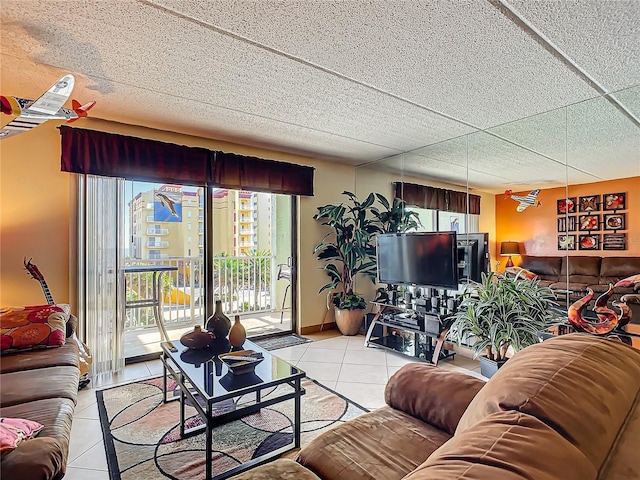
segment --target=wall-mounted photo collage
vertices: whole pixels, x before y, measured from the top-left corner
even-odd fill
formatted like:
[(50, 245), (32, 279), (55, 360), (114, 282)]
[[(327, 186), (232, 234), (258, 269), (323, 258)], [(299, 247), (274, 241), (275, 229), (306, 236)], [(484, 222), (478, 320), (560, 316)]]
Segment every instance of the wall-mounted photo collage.
[(626, 193), (619, 192), (600, 195), (591, 195), (575, 197), (569, 197), (557, 200), (557, 212), (558, 250), (626, 250), (626, 213), (618, 210), (626, 210)]

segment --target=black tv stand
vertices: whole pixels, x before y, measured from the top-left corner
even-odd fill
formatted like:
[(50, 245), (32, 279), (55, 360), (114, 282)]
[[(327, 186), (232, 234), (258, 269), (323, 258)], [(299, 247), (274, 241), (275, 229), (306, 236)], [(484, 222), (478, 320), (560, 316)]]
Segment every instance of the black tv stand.
[[(394, 305), (375, 302), (371, 302), (380, 308), (372, 320), (365, 337), (365, 347), (379, 347), (398, 352), (432, 364), (437, 365), (439, 360), (454, 357), (455, 352), (444, 347), (444, 342), (448, 330), (447, 313), (442, 314), (434, 311), (424, 312), (415, 310), (412, 305), (407, 306), (403, 304)], [(374, 328), (378, 325), (382, 327), (382, 336), (373, 336)]]

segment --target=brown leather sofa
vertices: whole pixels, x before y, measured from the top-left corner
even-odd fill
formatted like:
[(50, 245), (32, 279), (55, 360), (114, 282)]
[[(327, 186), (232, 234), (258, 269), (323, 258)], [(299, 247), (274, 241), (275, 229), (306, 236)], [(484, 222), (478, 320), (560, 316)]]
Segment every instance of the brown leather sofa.
[[(538, 275), (541, 280), (541, 284), (556, 289), (571, 290), (577, 292), (585, 292), (587, 288), (591, 288), (596, 292), (602, 292), (606, 291), (610, 283), (614, 284), (618, 281), (636, 274), (640, 274), (640, 257), (610, 257), (588, 256), (572, 256), (568, 257), (540, 256), (522, 255), (520, 266)], [(634, 293), (633, 287), (620, 287), (615, 290), (616, 294)]]
[[(640, 273), (640, 257), (561, 256), (539, 256), (523, 255), (519, 266), (538, 275), (541, 285), (548, 286), (552, 289), (571, 292), (568, 299), (572, 302), (587, 295), (587, 288), (591, 288), (595, 293), (594, 298), (607, 291), (609, 284), (614, 284), (623, 279)], [(640, 284), (633, 287), (616, 287), (610, 301), (617, 301), (624, 295), (638, 293)], [(632, 322), (640, 323), (640, 305), (629, 303), (633, 313)]]
[(473, 377), (424, 364), (409, 364), (400, 369), (388, 382), (385, 393), (386, 406), (346, 422), (321, 435), (299, 451), (296, 461), (281, 459), (236, 476), (233, 480), (281, 479), (322, 480), (497, 480), (640, 480), (640, 351), (616, 341), (579, 333), (549, 339), (518, 352), (486, 383)]
[(3, 355), (0, 359), (0, 417), (24, 418), (38, 422), (45, 427), (35, 438), (25, 441), (14, 450), (1, 458), (0, 471), (3, 480), (57, 480), (65, 476), (72, 422), (77, 396), (79, 377), (78, 358), (78, 347), (75, 341), (71, 338), (77, 326), (77, 317), (71, 316), (67, 323), (67, 340), (63, 346)]

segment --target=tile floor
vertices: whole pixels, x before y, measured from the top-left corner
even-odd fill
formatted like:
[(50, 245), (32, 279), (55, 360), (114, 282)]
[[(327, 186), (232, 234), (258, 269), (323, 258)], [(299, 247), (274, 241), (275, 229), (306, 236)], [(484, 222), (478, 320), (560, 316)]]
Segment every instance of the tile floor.
[[(315, 341), (311, 343), (272, 351), (277, 355), (304, 370), (307, 375), (368, 409), (374, 409), (384, 405), (384, 388), (388, 378), (403, 365), (412, 361), (409, 357), (373, 347), (364, 347), (364, 336), (347, 337), (336, 335), (336, 330), (307, 336)], [(157, 360), (128, 365), (122, 373), (97, 387), (84, 389), (79, 392), (72, 429), (66, 480), (109, 480), (108, 471), (95, 394), (96, 390), (115, 385), (162, 374), (162, 364)], [(440, 362), (439, 367), (463, 372), (482, 378), (479, 372), (479, 362), (457, 353), (454, 359)]]

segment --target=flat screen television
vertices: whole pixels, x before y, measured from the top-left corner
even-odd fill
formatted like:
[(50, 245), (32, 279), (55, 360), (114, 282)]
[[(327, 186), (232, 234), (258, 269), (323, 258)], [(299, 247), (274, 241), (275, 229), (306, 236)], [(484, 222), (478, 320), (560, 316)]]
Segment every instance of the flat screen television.
[(378, 279), (380, 283), (395, 284), (410, 284), (420, 286), (458, 290), (458, 274), (457, 243), (456, 232), (431, 232), (388, 234), (381, 234), (377, 236), (377, 247)]
[(490, 272), (489, 245), (489, 233), (470, 233), (468, 234), (458, 234), (457, 238), (459, 267), (459, 276), (461, 283), (468, 279), (477, 282), (481, 282), (481, 274)]

